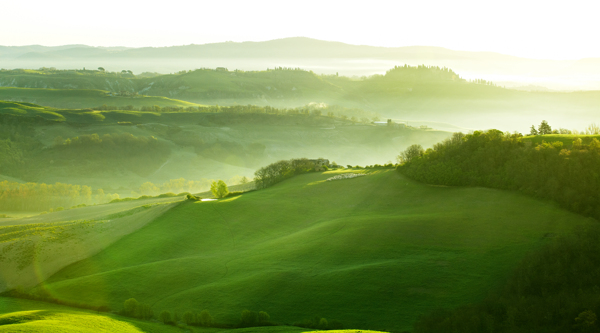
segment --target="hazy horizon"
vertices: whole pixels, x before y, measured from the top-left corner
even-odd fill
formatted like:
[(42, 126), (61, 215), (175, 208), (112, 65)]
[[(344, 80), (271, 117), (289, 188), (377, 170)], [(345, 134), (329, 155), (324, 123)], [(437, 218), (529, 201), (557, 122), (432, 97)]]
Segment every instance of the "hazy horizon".
[[(600, 47), (590, 42), (584, 31), (594, 31), (597, 5), (594, 1), (576, 1), (567, 6), (560, 4), (508, 1), (483, 5), (475, 1), (464, 0), (450, 4), (442, 1), (427, 1), (416, 3), (399, 3), (392, 1), (377, 1), (367, 6), (338, 1), (291, 3), (283, 4), (271, 1), (257, 1), (250, 3), (238, 1), (222, 1), (218, 3), (189, 3), (175, 0), (166, 7), (140, 6), (134, 3), (110, 0), (101, 6), (62, 0), (54, 3), (35, 1), (24, 4), (16, 2), (5, 4), (5, 11), (15, 13), (0, 21), (0, 30), (13, 32), (0, 37), (0, 45), (61, 45), (82, 44), (96, 46), (154, 47), (225, 42), (262, 41), (299, 36), (329, 41), (337, 41), (349, 44), (388, 47), (417, 46), (434, 46), (457, 50), (498, 53), (520, 57), (538, 59), (569, 60), (600, 57)], [(25, 21), (28, 25), (14, 30)]]

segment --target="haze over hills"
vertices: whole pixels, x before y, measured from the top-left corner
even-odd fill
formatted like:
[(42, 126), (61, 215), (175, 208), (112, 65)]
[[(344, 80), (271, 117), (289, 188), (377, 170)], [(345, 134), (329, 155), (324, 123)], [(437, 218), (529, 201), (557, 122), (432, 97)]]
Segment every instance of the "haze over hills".
[[(0, 99), (38, 104), (62, 108), (94, 108), (103, 106), (165, 106), (216, 105), (256, 105), (283, 108), (296, 108), (311, 104), (328, 104), (363, 110), (365, 115), (355, 115), (359, 119), (365, 116), (371, 119), (374, 115), (409, 122), (413, 125), (428, 125), (441, 130), (459, 130), (495, 128), (505, 131), (528, 132), (530, 126), (544, 119), (557, 127), (582, 130), (596, 116), (600, 102), (600, 91), (564, 92), (519, 91), (500, 87), (484, 80), (466, 81), (454, 69), (422, 66), (416, 67), (401, 66), (388, 69), (385, 75), (376, 75), (366, 78), (352, 78), (336, 75), (321, 75), (305, 70), (285, 68), (257, 71), (246, 71), (219, 69), (203, 69), (164, 75), (150, 74), (136, 76), (127, 72), (109, 72), (94, 70), (0, 70), (0, 92)], [(73, 89), (83, 89), (76, 95)]]
[(481, 78), (509, 86), (520, 86), (533, 84), (548, 88), (561, 90), (600, 89), (600, 59), (565, 60), (559, 61), (521, 58), (497, 53), (458, 51), (433, 46), (380, 47), (324, 41), (301, 37), (295, 37), (261, 42), (230, 42), (183, 46), (131, 48), (123, 47), (94, 47), (83, 45), (71, 45), (48, 47), (38, 45), (14, 47), (0, 46), (0, 60), (3, 68), (38, 68), (42, 67), (71, 68), (96, 68), (101, 66), (110, 70), (128, 69), (138, 73), (149, 71), (167, 73), (198, 68), (227, 67), (231, 69), (250, 70), (262, 70), (275, 67), (299, 67), (319, 73), (363, 76), (382, 73), (396, 65), (429, 65), (450, 67), (467, 79)]

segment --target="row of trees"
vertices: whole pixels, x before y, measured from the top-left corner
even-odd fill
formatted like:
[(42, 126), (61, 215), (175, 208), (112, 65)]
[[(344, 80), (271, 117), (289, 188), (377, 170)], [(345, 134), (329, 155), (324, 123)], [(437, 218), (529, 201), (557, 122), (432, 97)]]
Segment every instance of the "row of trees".
[(0, 184), (0, 210), (11, 211), (46, 211), (54, 208), (63, 207), (70, 207), (81, 204), (102, 203), (108, 202), (118, 197), (118, 194), (105, 194), (102, 189), (97, 190), (94, 195), (92, 188), (88, 186), (75, 185), (59, 183), (52, 184), (38, 183), (22, 183), (7, 181), (2, 181)]
[(534, 125), (531, 126), (529, 135), (532, 136), (552, 134), (562, 134), (585, 135), (600, 135), (600, 125), (593, 123), (591, 124), (582, 131), (576, 130), (570, 130), (563, 128), (555, 129), (553, 130), (546, 120), (543, 120), (537, 129)]
[[(158, 316), (158, 319), (165, 324), (170, 325), (178, 325), (180, 321), (189, 326), (200, 326), (204, 327), (223, 326), (216, 323), (208, 310), (203, 310), (199, 313), (188, 311), (184, 313), (181, 318), (178, 314), (167, 310), (162, 310)], [(131, 298), (124, 301), (123, 309), (118, 313), (122, 315), (147, 320), (154, 318), (154, 313), (150, 306), (144, 303), (140, 303), (135, 298)], [(267, 312), (262, 311), (258, 312), (247, 310), (243, 310), (241, 314), (240, 322), (238, 326), (243, 327), (268, 326), (273, 325)]]
[(186, 107), (180, 106), (162, 106), (157, 105), (136, 107), (132, 105), (120, 106), (112, 106), (104, 104), (90, 109), (103, 111), (118, 110), (156, 112), (189, 112), (212, 113), (247, 114), (295, 115), (311, 116), (315, 117), (324, 116), (357, 122), (359, 121), (368, 122), (378, 116), (375, 113), (355, 108), (348, 108), (335, 105), (330, 105), (319, 103), (313, 103), (302, 107), (292, 108), (277, 108), (269, 106), (245, 105), (223, 106), (216, 105), (195, 107), (191, 106)]
[(261, 168), (256, 171), (254, 181), (255, 179), (256, 188), (266, 188), (299, 174), (310, 172), (316, 170), (316, 165), (311, 161), (305, 158), (299, 158), (301, 159), (282, 160)]
[(521, 134), (510, 134), (495, 130), (479, 131), (466, 135), (457, 132), (450, 138), (425, 151), (418, 145), (411, 146), (398, 157), (403, 164), (397, 169), (409, 177), (426, 183), (442, 185), (452, 185), (481, 186), (520, 191), (536, 197), (554, 200), (565, 208), (584, 215), (600, 218), (600, 178), (597, 173), (600, 168), (600, 140), (591, 137), (577, 138), (569, 145), (559, 142), (533, 144), (524, 140)]

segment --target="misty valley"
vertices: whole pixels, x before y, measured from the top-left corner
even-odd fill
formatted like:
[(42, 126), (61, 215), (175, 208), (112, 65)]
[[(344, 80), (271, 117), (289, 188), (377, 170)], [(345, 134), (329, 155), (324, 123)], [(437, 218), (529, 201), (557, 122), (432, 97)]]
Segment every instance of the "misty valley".
[[(0, 48), (0, 80), (0, 332), (345, 332), (600, 332), (600, 163), (599, 91), (593, 60), (557, 70), (551, 61), (535, 64), (532, 59), (431, 48), (378, 48), (297, 38), (257, 43), (226, 43), (164, 48), (100, 48), (78, 45), (55, 47), (29, 46)], [(527, 77), (530, 68), (554, 83), (553, 88), (525, 89), (526, 83), (492, 82), (488, 73)], [(559, 89), (561, 77), (585, 70), (586, 88)]]

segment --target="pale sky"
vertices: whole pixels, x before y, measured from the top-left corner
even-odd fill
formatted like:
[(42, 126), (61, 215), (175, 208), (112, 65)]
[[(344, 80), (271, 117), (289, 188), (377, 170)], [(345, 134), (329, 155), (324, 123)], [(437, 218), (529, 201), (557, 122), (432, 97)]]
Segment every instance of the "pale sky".
[(96, 46), (165, 46), (210, 43), (228, 41), (259, 41), (298, 36), (356, 44), (392, 47), (420, 45), (445, 47), (454, 50), (477, 51), (489, 51), (524, 57), (546, 59), (576, 59), (600, 56), (599, 34), (600, 30), (600, 0), (542, 1), (512, 0), (496, 1), (477, 0), (343, 1), (260, 1), (215, 0), (211, 1), (147, 1), (107, 0), (103, 1), (35, 0), (0, 0), (0, 9), (3, 13), (0, 22), (0, 45), (45, 45), (84, 44)]

